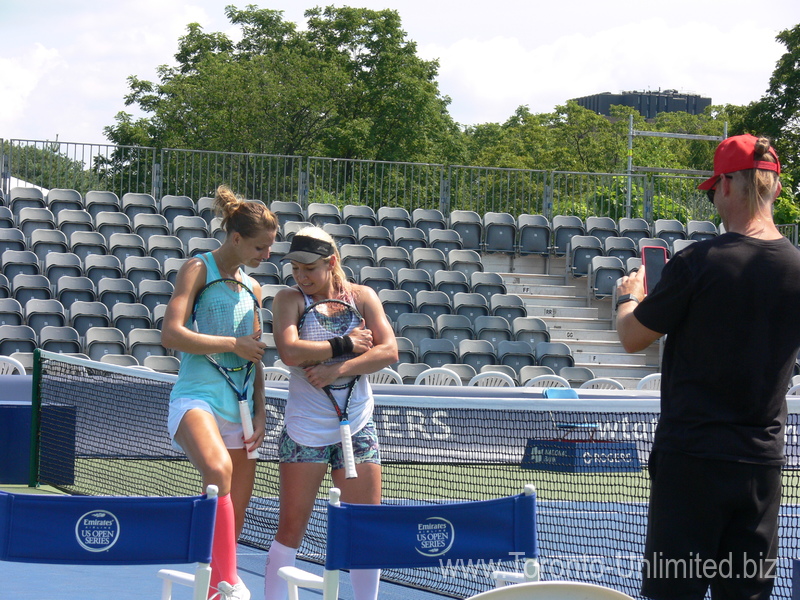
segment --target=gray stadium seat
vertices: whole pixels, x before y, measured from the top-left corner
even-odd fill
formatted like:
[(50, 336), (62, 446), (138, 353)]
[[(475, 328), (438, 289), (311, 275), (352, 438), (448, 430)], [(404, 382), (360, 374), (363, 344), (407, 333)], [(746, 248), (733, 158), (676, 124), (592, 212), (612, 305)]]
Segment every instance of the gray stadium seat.
[(172, 374), (176, 374), (179, 372), (180, 364), (180, 359), (174, 356), (149, 355), (144, 358), (143, 366), (153, 369), (155, 371)]
[(462, 240), (463, 248), (477, 251), (482, 248), (483, 234), (483, 223), (481, 218), (477, 212), (465, 210), (453, 210), (449, 216), (449, 224), (450, 228), (458, 232)]
[(110, 191), (91, 190), (86, 192), (85, 197), (85, 203), (86, 209), (93, 218), (100, 212), (105, 211), (121, 211), (121, 203), (117, 195)]
[(686, 228), (680, 221), (672, 219), (657, 219), (654, 224), (654, 236), (665, 240), (670, 248), (671, 248), (675, 240), (680, 239), (686, 239)]
[(26, 325), (0, 325), (0, 355), (9, 356), (18, 352), (32, 352), (37, 348), (36, 335), (33, 329)]
[(298, 203), (290, 201), (279, 201), (275, 200), (269, 206), (270, 210), (277, 216), (281, 229), (283, 230), (285, 223), (292, 221), (306, 221), (305, 215), (301, 207)]
[(186, 250), (189, 257), (197, 256), (199, 254), (210, 252), (220, 247), (222, 243), (218, 239), (211, 237), (204, 238), (202, 237), (194, 237), (189, 239)]
[(409, 268), (401, 268), (397, 275), (397, 289), (404, 290), (415, 296), (417, 292), (424, 290), (432, 290), (433, 286), (432, 279), (428, 271), (423, 269)]
[(397, 364), (396, 362), (393, 368), (397, 369), (397, 366), (401, 364), (412, 363), (417, 363), (417, 354), (413, 342), (407, 338), (398, 335), (396, 338), (398, 349), (398, 353), (399, 359)]
[(62, 276), (73, 276), (75, 277), (84, 275), (84, 269), (80, 257), (73, 253), (64, 251), (63, 253), (55, 252), (47, 254), (44, 260), (44, 273), (51, 282), (56, 281)]
[(433, 319), (428, 315), (417, 313), (406, 313), (399, 315), (395, 324), (395, 330), (399, 336), (407, 338), (411, 340), (419, 357), (420, 344), (421, 340), (437, 337)]
[(452, 229), (432, 229), (427, 232), (428, 238), (428, 247), (442, 251), (445, 255), (452, 250), (459, 250), (464, 248), (463, 241), (460, 234), (456, 231)]
[(590, 288), (595, 298), (599, 299), (606, 298), (610, 298), (613, 294), (616, 287), (617, 280), (625, 275), (626, 271), (621, 260), (619, 258), (611, 256), (597, 256), (592, 259), (589, 272)]
[(88, 254), (84, 260), (84, 272), (94, 283), (96, 287), (102, 279), (107, 278), (117, 279), (123, 277), (123, 266), (121, 261), (115, 256), (108, 254)]
[(468, 249), (452, 250), (447, 254), (447, 261), (450, 270), (459, 271), (463, 272), (470, 282), (472, 273), (476, 271), (484, 271), (481, 255), (476, 251)]
[(357, 244), (344, 243), (339, 248), (342, 265), (346, 266), (352, 269), (355, 274), (360, 274), (361, 269), (365, 267), (371, 267), (376, 266), (374, 255), (370, 247), (356, 243)]
[(488, 301), (494, 294), (506, 294), (507, 290), (503, 278), (499, 273), (493, 272), (474, 271), (470, 276), (471, 291), (483, 295)]
[(125, 354), (106, 354), (101, 357), (100, 362), (103, 363), (126, 367), (139, 366), (138, 360), (133, 356)]
[(147, 279), (152, 280), (158, 280), (162, 278), (162, 266), (156, 258), (149, 256), (129, 256), (125, 258), (123, 265), (126, 279), (129, 279), (136, 287), (143, 280)]
[(246, 267), (245, 272), (260, 284), (267, 284), (274, 285), (282, 283), (282, 277), (278, 268), (274, 263), (267, 261), (262, 261), (258, 267)]
[(378, 225), (377, 217), (374, 211), (371, 207), (364, 205), (346, 205), (342, 210), (342, 216), (343, 222), (351, 226), (355, 231), (359, 231), (360, 226), (365, 225)]
[(32, 232), (37, 229), (56, 229), (56, 218), (50, 210), (45, 208), (41, 208), (25, 207), (20, 210), (17, 219), (18, 227), (28, 239)]
[(483, 295), (474, 292), (464, 293), (459, 293), (454, 294), (453, 301), (453, 314), (459, 314), (469, 317), (474, 323), (474, 319), (482, 315), (490, 315), (489, 304)]
[(527, 317), (527, 308), (522, 298), (515, 294), (494, 294), (489, 298), (490, 307), (490, 311), (492, 315), (504, 317), (509, 323), (513, 323), (514, 319)]
[(419, 360), (433, 368), (441, 367), (449, 363), (454, 363), (458, 361), (458, 357), (455, 344), (451, 340), (445, 339), (427, 338), (421, 340), (419, 344)]
[(408, 227), (398, 226), (391, 229), (394, 245), (404, 248), (411, 255), (415, 249), (427, 247), (427, 238), (421, 229), (413, 227)]
[(607, 237), (604, 241), (604, 254), (607, 256), (615, 256), (619, 258), (624, 262), (629, 258), (638, 256), (639, 254), (637, 245), (631, 238), (625, 237)]
[(96, 300), (95, 286), (91, 279), (84, 276), (78, 277), (62, 276), (55, 283), (56, 297), (68, 310), (75, 301), (92, 302)]
[(483, 366), (497, 364), (497, 353), (495, 348), (492, 343), (486, 340), (461, 340), (458, 346), (459, 362), (470, 365), (479, 373)]
[(430, 368), (426, 363), (404, 362), (398, 365), (396, 369), (398, 373), (401, 377), (405, 385), (414, 385), (418, 375), (423, 372), (430, 369)]
[(550, 336), (547, 323), (543, 319), (536, 317), (525, 317), (523, 318), (517, 318), (512, 321), (512, 333), (515, 340), (528, 342), (534, 347), (540, 342), (550, 342)]
[[(0, 229), (11, 229), (16, 228), (16, 222), (13, 214), (8, 207), (2, 205), (0, 201)], [(2, 193), (1, 189), (0, 193)]]
[(28, 249), (25, 237), (21, 230), (14, 228), (2, 228), (0, 231), (0, 256), (8, 250), (23, 251)]
[(484, 216), (483, 220), (484, 240), (484, 248), (487, 253), (495, 253), (514, 254), (516, 250), (517, 224), (515, 219), (511, 214), (503, 212), (487, 212)]
[(411, 216), (405, 208), (399, 207), (392, 207), (382, 206), (378, 208), (377, 214), (378, 224), (385, 227), (391, 231), (399, 227), (411, 228), (413, 223)]
[(125, 213), (114, 211), (103, 211), (96, 214), (93, 219), (94, 221), (95, 230), (102, 234), (108, 243), (112, 234), (117, 233), (133, 233), (133, 226), (130, 218)]
[(92, 360), (99, 361), (106, 354), (126, 354), (127, 350), (126, 341), (123, 332), (113, 327), (92, 327), (85, 332), (85, 351)]
[(0, 258), (0, 264), (2, 264), (2, 271), (11, 281), (17, 274), (40, 274), (39, 261), (35, 253), (29, 250), (5, 250)]
[(157, 329), (147, 328), (136, 328), (131, 330), (127, 334), (128, 352), (138, 360), (141, 364), (145, 365), (146, 358), (150, 356), (165, 356), (169, 355), (168, 351), (161, 345), (161, 331)]
[(103, 235), (95, 231), (83, 231), (79, 230), (73, 232), (70, 236), (70, 245), (73, 253), (77, 254), (84, 262), (90, 254), (108, 254), (107, 242)]
[(638, 245), (639, 239), (651, 236), (650, 226), (646, 220), (641, 218), (626, 218), (624, 217), (619, 219), (619, 227), (618, 227), (621, 237), (629, 237)]
[(169, 235), (172, 233), (168, 221), (164, 215), (156, 213), (140, 213), (135, 215), (132, 220), (134, 232), (139, 235), (145, 240), (152, 235)]
[(9, 192), (8, 203), (7, 203), (13, 214), (18, 215), (23, 208), (45, 208), (46, 204), (42, 190), (32, 187), (12, 187)]
[(522, 367), (536, 364), (533, 353), (533, 348), (529, 343), (524, 341), (515, 340), (513, 341), (500, 341), (497, 346), (497, 355), (499, 364), (509, 366), (513, 368), (517, 374), (517, 379), (519, 379), (519, 375)]
[(552, 231), (550, 223), (546, 217), (542, 215), (520, 214), (517, 221), (519, 236), (518, 251), (520, 255), (539, 255), (546, 256), (550, 254), (551, 250), (551, 243)]
[(603, 242), (597, 237), (585, 235), (573, 235), (567, 244), (567, 271), (574, 277), (583, 277), (588, 276), (591, 260), (594, 256), (604, 256)]
[(118, 258), (124, 263), (125, 258), (132, 256), (146, 256), (145, 244), (142, 237), (133, 233), (112, 233), (108, 242), (109, 252)]
[(65, 234), (70, 241), (74, 232), (95, 232), (93, 219), (90, 213), (85, 210), (64, 209), (59, 211), (56, 217), (57, 223), (57, 228)]
[(174, 290), (173, 284), (166, 280), (145, 280), (140, 281), (137, 288), (138, 301), (143, 304), (153, 313), (156, 306), (168, 303)]
[(617, 224), (611, 217), (599, 216), (587, 216), (585, 223), (586, 235), (597, 237), (602, 243), (609, 237), (619, 237), (619, 232)]
[(372, 267), (362, 267), (360, 274), (360, 283), (373, 289), (377, 293), (384, 289), (395, 289), (396, 285), (394, 273), (388, 267), (374, 266)]
[(393, 239), (391, 234), (386, 227), (374, 225), (360, 225), (357, 229), (358, 242), (368, 247), (372, 250), (373, 254), (377, 254), (378, 248), (393, 245)]
[(189, 241), (193, 238), (199, 237), (204, 238), (209, 237), (210, 233), (209, 227), (205, 220), (199, 216), (195, 216), (177, 215), (171, 223), (172, 227), (172, 234), (179, 239), (180, 239), (188, 256), (189, 254)]
[(30, 300), (35, 298), (42, 299), (48, 299), (52, 298), (50, 281), (44, 275), (38, 274), (19, 273), (12, 278), (12, 289), (13, 297), (24, 306)]
[[(169, 235), (153, 235), (145, 240), (146, 244), (147, 254), (158, 260), (161, 264), (163, 269), (166, 260), (169, 258), (177, 258), (181, 259), (186, 257), (183, 245), (180, 239), (175, 236)], [(202, 238), (205, 239), (215, 239), (213, 238)]]
[(422, 269), (428, 272), (432, 281), (435, 274), (439, 271), (447, 269), (447, 263), (445, 254), (440, 249), (423, 247), (414, 249), (411, 253), (411, 258), (415, 269)]
[(435, 290), (444, 292), (450, 297), (451, 303), (456, 293), (460, 292), (471, 293), (471, 287), (466, 275), (462, 271), (441, 270), (434, 274), (433, 284)]
[(211, 221), (215, 216), (214, 209), (214, 204), (215, 198), (209, 197), (202, 197), (198, 199), (196, 209), (196, 214), (204, 219), (210, 227)]
[(377, 249), (376, 254), (377, 266), (381, 266), (389, 268), (393, 271), (396, 279), (400, 269), (405, 268), (412, 268), (412, 264), (409, 252), (404, 248), (397, 246), (384, 246)]
[(125, 278), (117, 279), (104, 279), (99, 282), (97, 286), (97, 298), (111, 310), (115, 304), (120, 302), (127, 303), (135, 303), (137, 295), (135, 286), (131, 281)]
[(562, 342), (541, 342), (536, 345), (533, 350), (537, 365), (546, 366), (552, 368), (554, 372), (558, 373), (563, 367), (574, 366), (574, 359), (570, 347), (566, 344)]
[(190, 197), (181, 195), (163, 195), (159, 203), (159, 211), (165, 217), (167, 221), (171, 223), (176, 216), (195, 216), (197, 213), (195, 205)]
[(326, 224), (340, 224), (343, 222), (341, 213), (336, 205), (328, 203), (319, 203), (313, 202), (308, 204), (307, 213), (307, 220), (317, 227), (322, 227)]
[(25, 323), (31, 327), (36, 331), (40, 331), (44, 326), (64, 326), (68, 324), (68, 313), (64, 306), (57, 300), (53, 299), (31, 299), (25, 307)]
[(15, 299), (11, 298), (0, 298), (0, 325), (11, 325), (18, 326), (26, 324), (21, 303)]
[(118, 302), (111, 309), (112, 325), (127, 335), (134, 329), (152, 329), (152, 324), (151, 313), (148, 307), (141, 303), (130, 303)]
[(378, 296), (384, 308), (384, 312), (393, 324), (396, 324), (400, 315), (415, 312), (414, 303), (411, 295), (407, 290), (388, 289), (378, 291)]
[(595, 378), (595, 375), (593, 371), (587, 367), (573, 366), (565, 366), (558, 371), (558, 375), (568, 380), (571, 387), (579, 387), (584, 383)]
[(416, 312), (429, 315), (435, 321), (439, 315), (452, 314), (452, 309), (450, 297), (443, 291), (419, 290), (414, 297)]
[(583, 222), (579, 217), (572, 215), (555, 215), (552, 221), (554, 253), (558, 256), (566, 256), (568, 243), (573, 236), (578, 235), (585, 235), (585, 228)]
[(475, 335), (473, 325), (469, 318), (463, 315), (443, 314), (437, 316), (435, 323), (438, 338), (451, 340), (457, 347), (461, 340), (466, 339), (474, 339)]
[(79, 334), (74, 328), (67, 326), (44, 326), (39, 333), (39, 347), (43, 350), (60, 353), (81, 353), (83, 349), (80, 340)]
[(358, 244), (357, 236), (354, 229), (348, 225), (343, 223), (336, 224), (328, 223), (323, 226), (322, 229), (329, 234), (340, 248), (344, 245), (349, 244)]
[(700, 241), (712, 238), (718, 236), (718, 230), (714, 223), (709, 221), (702, 221), (690, 220), (687, 224), (687, 239)]
[(412, 226), (421, 229), (428, 237), (431, 229), (445, 229), (447, 226), (445, 218), (441, 211), (437, 209), (432, 209), (418, 208), (413, 210), (411, 214), (412, 222)]
[(66, 236), (62, 231), (54, 229), (36, 229), (30, 233), (30, 249), (36, 254), (40, 261), (44, 261), (45, 257), (50, 253), (64, 253), (69, 251), (69, 244)]
[(81, 336), (85, 337), (88, 330), (95, 327), (109, 327), (111, 323), (109, 310), (105, 305), (100, 302), (89, 302), (75, 301), (67, 312), (69, 316), (69, 324), (78, 331)]
[(121, 202), (121, 209), (132, 221), (137, 214), (158, 214), (158, 206), (153, 196), (146, 193), (136, 193), (130, 192), (123, 195)]
[(508, 341), (512, 340), (512, 333), (510, 324), (505, 318), (497, 316), (487, 316), (483, 315), (475, 318), (473, 322), (473, 326), (475, 333), (475, 339), (490, 341), (496, 348), (501, 341)]

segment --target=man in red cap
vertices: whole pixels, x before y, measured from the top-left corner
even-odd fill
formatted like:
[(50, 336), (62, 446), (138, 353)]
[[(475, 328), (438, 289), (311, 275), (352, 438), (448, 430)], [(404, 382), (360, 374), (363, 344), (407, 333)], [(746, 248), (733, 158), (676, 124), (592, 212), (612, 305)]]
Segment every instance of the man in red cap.
[(778, 520), (787, 410), (785, 396), (800, 347), (800, 251), (776, 229), (772, 216), (772, 206), (781, 189), (779, 160), (768, 139), (742, 134), (722, 141), (714, 154), (714, 175), (699, 186), (718, 210), (726, 233), (711, 240), (698, 242), (677, 253), (664, 268), (660, 281), (646, 298), (643, 285), (644, 268), (622, 279), (618, 287), (617, 332), (627, 352), (638, 352), (666, 334), (662, 368), (661, 414), (649, 463), (651, 492), (642, 584), (642, 595), (657, 599), (676, 598), (701, 600), (710, 584), (713, 598), (768, 599), (773, 586), (778, 545)]

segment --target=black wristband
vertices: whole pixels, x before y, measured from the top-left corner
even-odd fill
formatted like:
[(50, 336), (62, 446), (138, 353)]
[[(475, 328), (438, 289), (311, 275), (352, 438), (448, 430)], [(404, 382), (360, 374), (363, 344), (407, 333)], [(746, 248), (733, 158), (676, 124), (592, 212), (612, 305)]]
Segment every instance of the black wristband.
[(335, 337), (328, 340), (332, 350), (332, 357), (335, 358), (342, 355), (344, 352), (344, 341), (342, 337)]
[(342, 336), (343, 345), (343, 353), (347, 354), (348, 353), (352, 353), (354, 349), (354, 344), (352, 339), (348, 336)]

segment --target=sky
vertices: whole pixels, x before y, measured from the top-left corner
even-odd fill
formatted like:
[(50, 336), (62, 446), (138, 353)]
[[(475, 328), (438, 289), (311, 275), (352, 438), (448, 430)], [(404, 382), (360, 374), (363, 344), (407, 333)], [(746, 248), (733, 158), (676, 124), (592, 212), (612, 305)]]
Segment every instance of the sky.
[(776, 0), (763, 4), (733, 0), (678, 0), (655, 2), (651, 0), (563, 0), (559, 2), (536, 0), (447, 1), (439, 0), (272, 0), (268, 2), (221, 0), (0, 0), (0, 137), (106, 144), (103, 127), (114, 124), (114, 116), (122, 110), (141, 117), (136, 107), (123, 104), (129, 75), (156, 82), (158, 65), (173, 64), (178, 42), (190, 22), (200, 23), (205, 32), (224, 32), (236, 40), (239, 31), (227, 21), (223, 8), (230, 3), (242, 9), (248, 4), (283, 11), (284, 19), (305, 27), (304, 10), (315, 6), (342, 5), (399, 11), (407, 38), (416, 42), (420, 57), (439, 60), (439, 90), (452, 100), (448, 111), (462, 126), (505, 121), (523, 104), (535, 113), (549, 112), (569, 99), (603, 92), (677, 90), (712, 98), (712, 104), (745, 104), (759, 99), (765, 92), (776, 63), (786, 48), (774, 39), (779, 32), (800, 23), (800, 1)]

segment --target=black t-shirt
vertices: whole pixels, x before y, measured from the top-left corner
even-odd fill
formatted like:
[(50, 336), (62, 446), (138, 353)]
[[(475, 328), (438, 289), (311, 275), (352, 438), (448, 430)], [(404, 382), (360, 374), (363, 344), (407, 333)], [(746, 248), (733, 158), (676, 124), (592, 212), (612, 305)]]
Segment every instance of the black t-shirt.
[(667, 335), (662, 366), (661, 416), (655, 436), (654, 449), (687, 453), (701, 457), (767, 464), (782, 464), (786, 421), (786, 392), (800, 345), (800, 252), (787, 240), (760, 240), (728, 232), (714, 239), (693, 244), (668, 261), (658, 286), (633, 312), (645, 327)]

